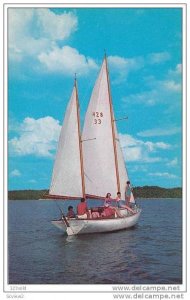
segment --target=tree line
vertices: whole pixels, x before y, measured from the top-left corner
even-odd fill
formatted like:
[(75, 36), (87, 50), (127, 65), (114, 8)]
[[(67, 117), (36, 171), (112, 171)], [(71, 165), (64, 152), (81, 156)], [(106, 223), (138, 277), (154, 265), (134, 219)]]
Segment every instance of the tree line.
[[(164, 188), (156, 186), (146, 186), (140, 187), (138, 186), (133, 188), (134, 197), (137, 198), (182, 198), (182, 189), (181, 187), (171, 188)], [(42, 190), (16, 190), (8, 191), (8, 199), (11, 200), (37, 200), (44, 197), (45, 199), (45, 193), (46, 195), (49, 191), (44, 189)]]
[(135, 187), (134, 190), (134, 196), (137, 198), (182, 198), (182, 189), (181, 187), (169, 188), (164, 188), (156, 186), (144, 186), (142, 187)]

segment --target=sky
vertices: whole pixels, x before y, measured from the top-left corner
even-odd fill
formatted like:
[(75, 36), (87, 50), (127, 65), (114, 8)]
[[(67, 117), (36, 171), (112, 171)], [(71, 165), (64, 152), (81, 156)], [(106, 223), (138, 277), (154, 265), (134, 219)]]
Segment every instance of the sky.
[(107, 55), (110, 75), (112, 99), (116, 119), (128, 116), (127, 121), (118, 121), (117, 125), (121, 144), (130, 179), (134, 186), (145, 186), (178, 187), (182, 186), (182, 40), (182, 8), (118, 8), (111, 8), (13, 8), (8, 8), (8, 177), (8, 190), (27, 189), (49, 189), (57, 144), (66, 107), (70, 98), (74, 82), (74, 74), (77, 74), (78, 87), (81, 116), (81, 123), (83, 123), (85, 114), (92, 90), (104, 56), (104, 50)]

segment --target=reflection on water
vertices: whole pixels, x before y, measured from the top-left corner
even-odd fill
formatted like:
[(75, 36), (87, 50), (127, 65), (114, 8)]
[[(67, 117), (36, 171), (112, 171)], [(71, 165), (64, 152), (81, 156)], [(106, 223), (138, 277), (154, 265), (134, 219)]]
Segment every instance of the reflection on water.
[(75, 242), (75, 241), (77, 237), (78, 236), (67, 236), (65, 233), (66, 237), (66, 243), (71, 243)]
[(119, 283), (128, 284), (152, 284), (161, 283), (170, 284), (175, 283), (179, 285), (182, 281), (181, 234), (181, 200), (148, 200), (140, 202), (143, 209), (141, 218), (138, 225), (128, 230), (123, 230), (118, 232), (73, 236), (67, 236), (51, 225), (50, 220), (54, 218), (59, 214), (53, 201), (9, 201), (9, 283), (16, 284), (38, 283), (77, 284), (115, 284)]

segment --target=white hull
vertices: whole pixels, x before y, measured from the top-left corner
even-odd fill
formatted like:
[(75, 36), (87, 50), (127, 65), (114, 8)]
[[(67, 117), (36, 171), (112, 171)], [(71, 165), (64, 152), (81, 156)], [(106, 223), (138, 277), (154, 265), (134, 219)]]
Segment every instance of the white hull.
[(105, 232), (116, 231), (129, 228), (132, 227), (137, 224), (139, 218), (141, 213), (141, 209), (137, 209), (139, 210), (134, 214), (129, 216), (127, 216), (111, 219), (70, 219), (69, 222), (70, 227), (66, 226), (64, 221), (62, 220), (56, 220), (52, 221), (52, 224), (56, 226), (58, 228), (65, 232), (69, 235), (74, 235), (90, 233), (100, 233)]

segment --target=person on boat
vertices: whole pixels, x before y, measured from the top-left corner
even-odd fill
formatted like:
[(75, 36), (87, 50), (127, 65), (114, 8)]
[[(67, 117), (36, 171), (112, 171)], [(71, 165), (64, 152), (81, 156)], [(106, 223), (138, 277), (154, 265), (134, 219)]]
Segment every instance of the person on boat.
[(69, 206), (68, 208), (68, 212), (66, 216), (68, 217), (66, 218), (75, 218), (76, 217), (75, 213), (73, 209), (73, 206)]
[(121, 194), (122, 193), (118, 192), (117, 193), (116, 201), (117, 205), (118, 208), (122, 208), (123, 207), (121, 198)]
[(81, 198), (81, 202), (78, 204), (77, 208), (77, 212), (78, 218), (85, 219), (90, 217), (90, 215), (87, 205), (85, 198)]
[(127, 181), (126, 184), (125, 195), (126, 205), (129, 206), (131, 195), (132, 192), (132, 188), (130, 184), (130, 181)]
[(107, 193), (105, 198), (104, 205), (105, 207), (106, 205), (107, 203), (109, 207), (111, 204), (111, 193)]
[(125, 205), (122, 203), (121, 194), (120, 192), (117, 192), (116, 203), (117, 207), (114, 207), (117, 217), (122, 217), (122, 215), (119, 209), (122, 208), (127, 208), (126, 205)]
[(118, 208), (116, 209), (117, 215), (121, 217), (121, 213), (119, 212), (119, 208), (124, 208), (131, 212), (131, 213), (135, 213), (135, 211), (129, 206), (130, 200), (129, 203), (125, 205), (122, 203), (121, 194), (120, 192), (117, 192), (117, 195), (116, 200)]
[(101, 214), (101, 217), (112, 218), (116, 217), (115, 216), (115, 209), (109, 206), (108, 202), (107, 205), (106, 203), (103, 211)]
[(134, 209), (136, 206), (136, 202), (134, 198), (134, 196), (132, 190), (133, 190), (130, 184), (130, 181), (127, 181), (126, 191), (125, 195), (126, 193), (126, 205), (131, 208)]
[[(109, 216), (116, 215), (114, 216), (121, 217), (121, 215), (116, 207), (112, 207), (111, 204), (111, 199), (112, 201), (111, 194), (112, 193), (107, 193), (106, 196), (104, 203), (104, 211), (102, 216), (104, 216), (104, 217), (108, 215)], [(108, 208), (109, 206), (110, 210)]]
[(91, 213), (92, 219), (95, 219), (100, 217), (100, 213), (99, 213), (98, 209), (94, 208), (91, 208)]

